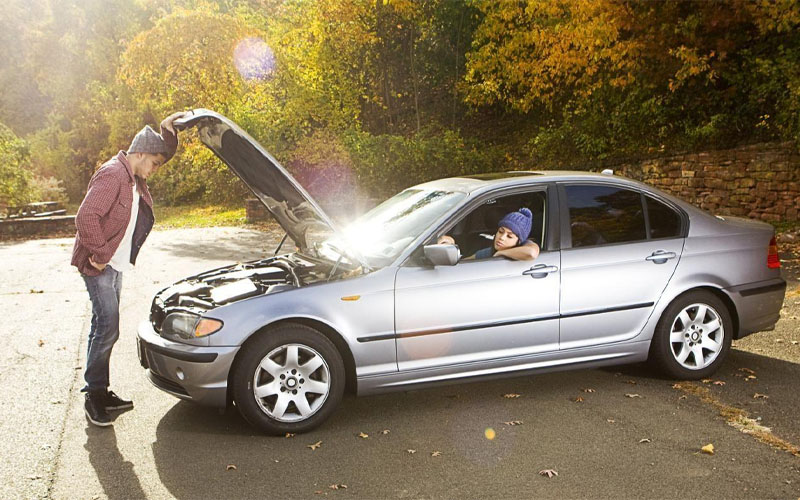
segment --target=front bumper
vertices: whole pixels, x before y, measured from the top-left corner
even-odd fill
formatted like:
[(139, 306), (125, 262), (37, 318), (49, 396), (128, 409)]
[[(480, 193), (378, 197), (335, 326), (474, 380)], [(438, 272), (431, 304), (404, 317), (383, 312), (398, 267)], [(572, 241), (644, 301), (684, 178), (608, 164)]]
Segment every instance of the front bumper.
[(745, 336), (759, 331), (772, 330), (780, 318), (780, 312), (785, 297), (786, 283), (781, 277), (775, 279), (728, 288), (724, 290), (734, 303), (739, 319), (739, 330), (735, 338), (739, 339)]
[(165, 339), (159, 336), (147, 320), (138, 325), (137, 348), (141, 365), (145, 368), (148, 379), (158, 388), (179, 398), (194, 401), (205, 405), (223, 407), (227, 405), (227, 385), (229, 372), (239, 347), (204, 347), (182, 344)]

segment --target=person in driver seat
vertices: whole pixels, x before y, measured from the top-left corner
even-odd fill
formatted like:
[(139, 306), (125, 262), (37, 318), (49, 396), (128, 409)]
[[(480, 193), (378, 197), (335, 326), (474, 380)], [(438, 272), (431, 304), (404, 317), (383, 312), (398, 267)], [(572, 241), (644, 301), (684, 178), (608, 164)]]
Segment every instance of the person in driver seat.
[[(529, 238), (532, 224), (532, 212), (527, 208), (522, 208), (517, 211), (506, 214), (498, 223), (498, 228), (493, 240), (493, 245), (479, 250), (474, 254), (463, 259), (483, 259), (491, 257), (505, 257), (514, 260), (533, 260), (539, 255), (539, 246)], [(442, 235), (436, 243), (456, 245), (455, 241), (450, 235)]]

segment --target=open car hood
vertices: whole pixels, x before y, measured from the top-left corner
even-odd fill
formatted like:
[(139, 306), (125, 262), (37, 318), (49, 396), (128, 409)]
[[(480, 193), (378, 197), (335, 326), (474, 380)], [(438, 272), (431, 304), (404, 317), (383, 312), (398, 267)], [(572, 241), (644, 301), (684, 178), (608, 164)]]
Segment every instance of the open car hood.
[[(210, 149), (246, 184), (303, 252), (319, 253), (315, 247), (333, 236), (341, 244), (346, 240), (329, 217), (305, 190), (259, 143), (232, 121), (217, 113), (206, 109), (194, 109), (189, 115), (174, 122), (175, 129), (181, 130), (196, 127), (201, 141)], [(361, 265), (364, 270), (368, 269), (365, 260), (355, 249), (348, 247), (341, 249), (354, 264)]]

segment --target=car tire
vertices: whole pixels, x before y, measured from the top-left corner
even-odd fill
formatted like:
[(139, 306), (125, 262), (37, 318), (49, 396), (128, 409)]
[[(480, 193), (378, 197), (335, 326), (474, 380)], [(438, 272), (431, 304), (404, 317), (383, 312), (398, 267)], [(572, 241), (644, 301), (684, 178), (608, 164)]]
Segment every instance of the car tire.
[(658, 369), (672, 378), (692, 380), (705, 378), (716, 372), (729, 352), (733, 335), (733, 326), (728, 308), (718, 297), (708, 291), (693, 291), (679, 297), (668, 306), (658, 322), (650, 348), (650, 357)]
[(235, 366), (232, 379), (233, 399), (240, 413), (250, 424), (266, 433), (276, 435), (307, 432), (323, 423), (333, 412), (341, 401), (345, 386), (345, 371), (342, 358), (334, 345), (325, 335), (307, 326), (296, 324), (286, 324), (262, 333), (245, 344), (242, 353)]

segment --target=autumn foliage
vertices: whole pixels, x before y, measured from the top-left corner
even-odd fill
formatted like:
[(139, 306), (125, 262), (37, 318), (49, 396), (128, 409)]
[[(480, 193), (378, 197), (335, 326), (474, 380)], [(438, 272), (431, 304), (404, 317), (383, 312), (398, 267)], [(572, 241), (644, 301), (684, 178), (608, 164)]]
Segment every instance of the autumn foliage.
[[(483, 171), (550, 167), (583, 168), (610, 160), (675, 151), (703, 150), (769, 140), (800, 140), (800, 7), (797, 0), (702, 2), (691, 1), (559, 0), (498, 1), (494, 0), (318, 0), (310, 3), (273, 0), (168, 0), (65, 0), (57, 2), (8, 1), (0, 13), (0, 47), (6, 55), (0, 63), (0, 121), (9, 129), (0, 136), (0, 151), (23, 151), (1, 166), (0, 202), (30, 197), (30, 176), (58, 178), (73, 200), (80, 199), (89, 177), (99, 163), (128, 144), (135, 131), (177, 109), (205, 107), (220, 111), (244, 127), (292, 171), (307, 180), (348, 178), (355, 188), (380, 196), (431, 178)], [(240, 183), (196, 139), (187, 139), (173, 162), (153, 178), (154, 192), (166, 202), (237, 200), (245, 193)], [(349, 176), (325, 174), (328, 168)], [(255, 51), (255, 61), (242, 59)]]

